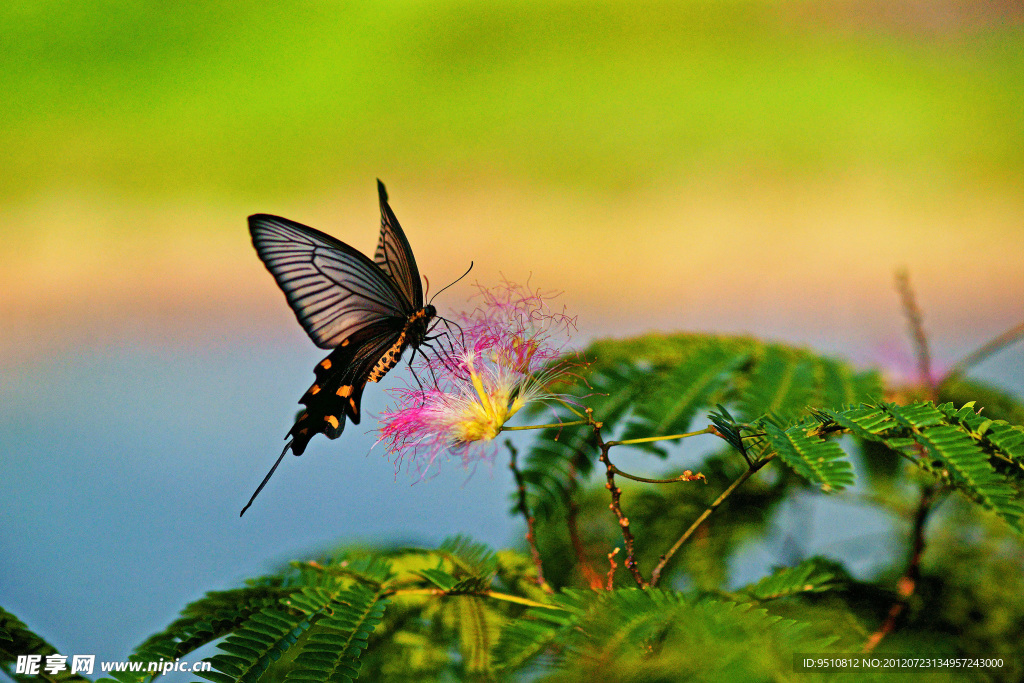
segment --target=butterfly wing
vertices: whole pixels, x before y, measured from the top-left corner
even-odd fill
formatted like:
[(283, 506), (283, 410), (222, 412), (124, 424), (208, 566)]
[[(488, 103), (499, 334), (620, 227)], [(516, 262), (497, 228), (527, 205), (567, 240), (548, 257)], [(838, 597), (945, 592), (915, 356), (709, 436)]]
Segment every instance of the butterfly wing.
[[(300, 323), (319, 348), (335, 348), (349, 340), (352, 344), (357, 333), (385, 320), (400, 319), (403, 323), (414, 311), (404, 292), (404, 286), (363, 254), (343, 242), (312, 228), (281, 217), (259, 214), (249, 217), (250, 232), (258, 254), (285, 294)], [(411, 252), (405, 262), (416, 272)], [(407, 250), (408, 244), (398, 227), (398, 234)]]
[(293, 438), (292, 451), (299, 456), (315, 434), (322, 433), (331, 439), (337, 438), (343, 431), (347, 418), (357, 425), (361, 418), (360, 406), (362, 393), (370, 375), (390, 349), (400, 346), (404, 321), (395, 319), (374, 324), (355, 333), (346, 344), (339, 346), (314, 369), (316, 380), (299, 401), (306, 407), (288, 434)]
[(240, 514), (244, 513), (260, 493), (289, 449), (301, 456), (313, 435), (321, 433), (334, 440), (342, 433), (347, 418), (359, 424), (361, 395), (368, 381), (378, 381), (396, 362), (410, 339), (406, 337), (410, 324), (426, 325), (431, 315), (424, 307), (420, 278), (410, 245), (388, 203), (385, 187), (378, 179), (382, 226), (374, 262), (343, 242), (307, 226), (279, 217), (262, 214), (250, 216), (249, 225), (254, 245), (260, 257), (285, 294), (301, 325), (318, 347), (335, 349), (315, 369), (316, 380), (300, 401), (306, 407), (288, 434), (291, 438)]
[(404, 297), (411, 310), (417, 310), (423, 307), (423, 294), (420, 276), (410, 245), (388, 202), (387, 192), (382, 182), (378, 178), (378, 186), (381, 215), (381, 230), (374, 258), (374, 262), (389, 275), (392, 281)]

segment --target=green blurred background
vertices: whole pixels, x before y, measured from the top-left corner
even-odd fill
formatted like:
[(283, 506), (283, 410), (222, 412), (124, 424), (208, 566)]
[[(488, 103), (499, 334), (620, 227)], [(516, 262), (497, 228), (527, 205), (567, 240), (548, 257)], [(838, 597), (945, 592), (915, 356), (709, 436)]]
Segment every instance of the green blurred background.
[[(1019, 321), (1024, 290), (1024, 15), (1020, 2), (887, 1), (843, 2), (331, 2), (81, 3), (11, 0), (0, 5), (0, 447), (7, 471), (0, 547), (0, 602), (67, 651), (122, 655), (197, 595), (264, 570), (271, 559), (342, 539), (427, 538), (463, 530), (493, 544), (518, 543), (519, 527), (505, 516), (506, 478), (501, 469), (466, 480), (462, 472), (408, 489), (377, 456), (362, 459), (374, 438), (361, 433), (311, 446), (312, 456), (289, 462), (242, 523), (234, 516), (270, 462), (318, 357), (250, 246), (244, 217), (255, 212), (277, 213), (324, 230), (368, 252), (379, 230), (374, 179), (381, 177), (434, 292), (476, 262), (473, 276), (486, 285), (504, 277), (564, 293), (562, 300), (579, 319), (579, 340), (658, 329), (754, 333), (908, 371), (910, 356), (892, 279), (895, 268), (908, 267), (941, 367)], [(978, 371), (1004, 388), (1024, 393), (1019, 349), (992, 360)], [(472, 290), (465, 282), (441, 296), (439, 308), (461, 307)], [(367, 399), (372, 413), (386, 400), (379, 392)]]
[(257, 315), (288, 323), (270, 282), (245, 246), (244, 216), (273, 211), (327, 230), (362, 248), (372, 248), (375, 232), (374, 177), (385, 180), (426, 275), (435, 283), (451, 281), (473, 259), (482, 282), (505, 276), (564, 291), (588, 336), (615, 330), (733, 328), (830, 343), (856, 336), (861, 345), (900, 331), (890, 275), (896, 266), (908, 265), (941, 343), (966, 326), (977, 342), (1012, 322), (1006, 311), (1024, 295), (1019, 255), (1024, 252), (1024, 11), (1017, 2), (582, 2), (204, 3), (173, 7), (157, 3), (13, 2), (0, 7), (3, 174), (0, 178), (0, 286), (6, 346), (33, 353), (53, 337), (52, 324), (84, 326), (102, 337), (119, 329), (207, 324), (218, 328), (232, 315), (243, 328)]

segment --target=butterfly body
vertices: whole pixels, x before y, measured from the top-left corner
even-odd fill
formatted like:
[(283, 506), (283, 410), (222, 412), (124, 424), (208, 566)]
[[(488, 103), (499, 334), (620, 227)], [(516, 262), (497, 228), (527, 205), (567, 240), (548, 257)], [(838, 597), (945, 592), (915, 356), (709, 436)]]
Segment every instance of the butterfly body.
[[(286, 437), (291, 439), (280, 456), (290, 450), (300, 456), (314, 435), (323, 434), (333, 440), (343, 432), (346, 420), (359, 424), (361, 396), (367, 382), (378, 382), (397, 364), (406, 348), (415, 350), (424, 343), (437, 312), (432, 305), (425, 305), (420, 277), (410, 245), (388, 203), (385, 187), (378, 179), (381, 219), (381, 231), (373, 260), (352, 247), (320, 231), (285, 218), (263, 214), (249, 216), (249, 228), (257, 253), (277, 282), (303, 328), (318, 347), (334, 350), (314, 368), (315, 380), (299, 401), (306, 407)], [(280, 457), (253, 496), (254, 499), (280, 462)]]

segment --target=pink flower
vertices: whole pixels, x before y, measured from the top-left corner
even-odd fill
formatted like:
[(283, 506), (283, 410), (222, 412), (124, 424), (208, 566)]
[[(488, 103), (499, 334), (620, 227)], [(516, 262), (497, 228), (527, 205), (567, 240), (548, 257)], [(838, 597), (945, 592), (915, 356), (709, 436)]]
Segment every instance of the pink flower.
[(560, 361), (576, 321), (563, 313), (553, 313), (547, 305), (552, 296), (507, 282), (490, 289), (479, 285), (480, 304), (472, 312), (455, 317), (461, 332), (452, 327), (441, 350), (418, 363), (417, 375), (434, 383), (428, 388), (410, 386), (395, 391), (399, 400), (399, 406), (382, 414), (381, 439), (399, 467), (407, 455), (421, 475), (425, 473), (441, 453), (450, 452), (461, 456), (464, 466), (479, 460), (491, 460), (496, 450), (495, 439), (510, 419), (529, 403), (559, 398), (550, 390), (551, 383), (570, 368), (570, 363)]

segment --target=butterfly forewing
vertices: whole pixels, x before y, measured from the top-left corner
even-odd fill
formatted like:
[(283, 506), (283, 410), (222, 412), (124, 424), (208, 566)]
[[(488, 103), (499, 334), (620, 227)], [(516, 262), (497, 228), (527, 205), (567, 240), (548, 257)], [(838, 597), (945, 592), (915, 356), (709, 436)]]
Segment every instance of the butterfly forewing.
[(366, 326), (386, 318), (407, 319), (414, 310), (396, 286), (366, 256), (349, 246), (310, 227), (279, 217), (260, 214), (249, 217), (250, 230), (256, 250), (284, 292), (300, 323), (318, 347), (333, 348)]
[(423, 306), (423, 295), (420, 277), (409, 243), (388, 202), (387, 194), (384, 186), (378, 179), (378, 186), (381, 215), (381, 230), (374, 258), (374, 262), (390, 276), (413, 310), (417, 310)]

